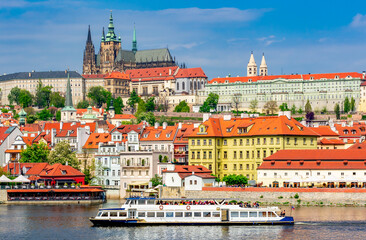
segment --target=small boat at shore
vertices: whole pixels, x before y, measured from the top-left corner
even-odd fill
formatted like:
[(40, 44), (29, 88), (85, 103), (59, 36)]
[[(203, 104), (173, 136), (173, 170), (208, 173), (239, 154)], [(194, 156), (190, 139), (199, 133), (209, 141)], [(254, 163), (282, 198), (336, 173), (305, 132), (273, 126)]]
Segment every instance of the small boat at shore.
[(294, 225), (294, 217), (281, 215), (279, 207), (250, 207), (231, 199), (222, 199), (218, 200), (212, 199), (172, 199), (144, 198), (140, 198), (128, 198), (121, 208), (104, 208), (100, 209), (95, 217), (89, 218), (94, 226), (133, 226), (156, 225)]

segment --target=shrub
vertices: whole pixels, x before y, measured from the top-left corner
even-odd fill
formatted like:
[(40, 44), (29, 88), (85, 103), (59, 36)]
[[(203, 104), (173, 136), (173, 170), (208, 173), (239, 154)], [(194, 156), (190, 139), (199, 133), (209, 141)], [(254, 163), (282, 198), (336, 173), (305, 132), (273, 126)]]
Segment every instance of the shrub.
[(294, 196), (295, 199), (298, 199), (299, 198), (299, 194), (297, 192)]
[(279, 196), (278, 199), (283, 199), (283, 196)]
[(263, 195), (261, 195), (260, 198), (263, 198)]

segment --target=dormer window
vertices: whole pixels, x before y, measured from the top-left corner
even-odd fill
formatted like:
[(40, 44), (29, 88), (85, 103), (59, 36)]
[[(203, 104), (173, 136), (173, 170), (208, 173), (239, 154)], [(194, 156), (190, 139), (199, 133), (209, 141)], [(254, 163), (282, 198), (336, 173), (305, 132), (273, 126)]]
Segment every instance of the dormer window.
[(200, 132), (205, 132), (204, 127), (201, 127), (200, 130)]
[(62, 175), (66, 175), (67, 174), (66, 170), (61, 170)]
[(344, 132), (343, 130), (344, 134), (348, 134), (349, 133), (348, 130), (344, 130)]
[(157, 133), (156, 135), (155, 133), (155, 137), (158, 138), (159, 138), (160, 134), (161, 133)]
[(356, 134), (356, 130), (352, 130), (352, 132), (351, 130), (352, 134)]
[(336, 74), (335, 79), (339, 79), (339, 76), (337, 75)]

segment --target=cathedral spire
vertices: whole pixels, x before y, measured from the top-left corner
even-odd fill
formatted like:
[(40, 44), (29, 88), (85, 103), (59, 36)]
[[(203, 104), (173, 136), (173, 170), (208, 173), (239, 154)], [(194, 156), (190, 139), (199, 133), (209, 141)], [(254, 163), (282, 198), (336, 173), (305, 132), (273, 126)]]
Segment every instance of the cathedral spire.
[(71, 87), (70, 81), (69, 70), (68, 73), (67, 78), (68, 76), (67, 85), (66, 92), (65, 107), (71, 107), (73, 108), (72, 98)]
[(106, 36), (106, 41), (114, 41), (116, 40), (116, 36), (114, 30), (114, 26), (113, 21), (112, 10), (110, 14), (108, 29), (108, 32)]
[(249, 62), (247, 66), (247, 76), (257, 76), (257, 65), (254, 58), (253, 52), (251, 52), (251, 54)]
[(263, 54), (260, 66), (260, 75), (263, 76), (267, 76), (268, 74), (268, 69), (265, 58), (264, 53)]
[(103, 26), (102, 35), (102, 41), (105, 41), (105, 33), (104, 28)]
[(87, 44), (90, 43), (92, 44), (91, 33), (90, 29), (90, 25), (89, 24), (88, 30), (87, 43), (86, 41)]
[(135, 54), (137, 51), (137, 47), (136, 32), (135, 26), (134, 24), (133, 37), (132, 46), (132, 50)]

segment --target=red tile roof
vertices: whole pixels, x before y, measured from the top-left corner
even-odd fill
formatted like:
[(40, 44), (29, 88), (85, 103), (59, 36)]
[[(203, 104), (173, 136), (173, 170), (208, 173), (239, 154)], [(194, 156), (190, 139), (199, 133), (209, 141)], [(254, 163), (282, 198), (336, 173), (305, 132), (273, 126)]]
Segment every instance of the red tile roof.
[(128, 74), (116, 71), (111, 72), (110, 74), (106, 74), (108, 75), (103, 78), (107, 79), (123, 79), (130, 80), (130, 78)]
[(362, 123), (359, 124), (355, 123), (352, 127), (348, 126), (344, 126), (343, 128), (342, 124), (334, 124), (335, 127), (338, 132), (340, 137), (343, 138), (358, 138), (362, 136), (366, 136), (366, 124)]
[(163, 80), (168, 76), (174, 75), (175, 71), (179, 68), (177, 66), (174, 66), (170, 67), (151, 68), (137, 69), (127, 70), (126, 72), (130, 77), (132, 81), (144, 78), (162, 78)]
[(166, 169), (163, 170), (163, 173), (167, 173), (169, 172), (173, 173), (174, 172), (179, 174), (180, 178), (184, 179), (185, 178), (193, 175), (198, 176), (202, 178), (216, 178), (213, 176), (211, 176), (212, 171), (201, 165), (197, 165), (193, 166), (189, 165), (174, 165), (175, 169), (173, 171), (169, 171)]
[(343, 141), (339, 139), (327, 139), (325, 138), (323, 139), (319, 142), (323, 145), (345, 145), (344, 141)]
[(142, 133), (141, 132), (143, 128), (143, 123), (139, 123), (141, 124), (129, 125), (121, 125), (115, 129), (117, 131), (123, 134), (126, 134), (132, 131), (134, 131), (138, 133)]
[(114, 118), (112, 119), (136, 119), (136, 117), (134, 115), (130, 114), (115, 114)]
[(26, 132), (38, 132), (42, 131), (42, 129), (40, 125), (38, 124), (25, 124), (25, 126), (24, 127), (20, 127), (20, 129), (23, 133)]
[(39, 176), (42, 177), (58, 177), (62, 176), (63, 177), (74, 176), (72, 177), (79, 176), (81, 177), (86, 176), (83, 173), (76, 169), (72, 167), (67, 165), (63, 165), (59, 163), (56, 163), (51, 166), (49, 165), (44, 168), (40, 173)]
[(353, 78), (357, 78), (364, 79), (362, 73), (352, 72), (346, 72), (342, 73), (335, 73), (313, 74), (308, 74), (286, 75), (273, 75), (263, 76), (241, 77), (236, 77), (218, 78), (214, 78), (207, 83), (211, 84), (216, 82), (217, 83), (222, 83), (249, 82), (249, 81), (253, 82), (269, 80), (282, 79), (296, 79), (311, 80), (309, 79), (319, 80), (324, 78), (327, 79), (335, 79), (337, 75), (341, 79), (348, 77), (346, 76), (349, 76)]
[[(211, 118), (203, 123), (196, 129), (194, 129), (193, 133), (188, 137), (212, 137), (216, 136), (220, 137), (247, 136), (285, 135), (306, 136), (319, 136), (317, 134), (301, 124), (293, 118), (289, 119), (285, 116), (272, 116), (270, 117), (244, 118), (233, 118), (230, 120), (224, 120), (224, 118)], [(206, 129), (204, 133), (199, 132), (202, 126)], [(241, 129), (241, 133), (239, 132)]]
[(208, 78), (202, 69), (203, 68), (197, 67), (199, 68), (180, 68), (175, 76), (175, 78), (196, 78), (194, 77), (201, 78)]
[(107, 75), (105, 74), (83, 74), (82, 77), (86, 79), (101, 79), (105, 77)]
[(111, 140), (111, 134), (109, 133), (92, 133), (89, 137), (84, 146), (83, 147), (83, 148), (88, 149), (97, 149), (98, 147), (99, 142), (106, 143), (110, 142)]
[(2, 143), (10, 134), (10, 133), (6, 131), (9, 130), (10, 127), (0, 127), (0, 146)]
[(188, 144), (188, 136), (192, 134), (194, 129), (194, 124), (182, 124), (182, 126), (180, 130), (179, 128), (176, 137), (174, 141), (174, 144)]
[(366, 169), (366, 150), (352, 149), (323, 149), (321, 150), (317, 149), (312, 150), (281, 150), (270, 156), (265, 158), (258, 170), (265, 169), (287, 169), (291, 170), (298, 169), (345, 169), (343, 170), (351, 169)]
[(366, 141), (361, 142), (363, 143), (358, 142), (349, 147), (348, 149), (366, 149)]
[(159, 128), (151, 127), (146, 127), (143, 132), (140, 136), (140, 141), (173, 141), (174, 139), (175, 134), (177, 130), (177, 125), (175, 126), (167, 126), (164, 130), (162, 126), (157, 127)]
[(331, 136), (338, 137), (339, 135), (339, 134), (333, 131), (330, 127), (331, 126), (321, 126), (317, 127), (309, 127), (309, 129), (313, 131), (319, 135), (319, 136), (324, 137)]

